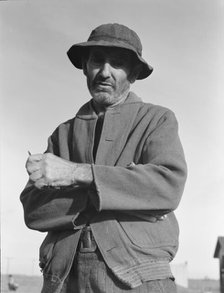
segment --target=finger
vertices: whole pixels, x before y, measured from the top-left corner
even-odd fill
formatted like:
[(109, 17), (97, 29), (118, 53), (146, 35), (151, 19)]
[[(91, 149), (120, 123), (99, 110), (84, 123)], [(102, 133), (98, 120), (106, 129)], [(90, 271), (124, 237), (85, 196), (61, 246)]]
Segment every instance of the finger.
[(30, 174), (29, 178), (31, 178), (29, 179), (35, 182), (40, 179), (42, 178), (42, 173), (40, 169), (38, 169), (38, 170)]
[(51, 182), (50, 185), (50, 186), (55, 187), (56, 187), (61, 185), (60, 182), (54, 181), (55, 182)]
[(148, 219), (149, 222), (155, 223), (157, 220), (157, 218), (152, 216), (151, 215)]
[(36, 188), (41, 189), (48, 186), (48, 185), (45, 180), (44, 178), (41, 178), (37, 180), (34, 184), (34, 185)]
[(32, 162), (27, 162), (26, 167), (28, 174), (30, 174), (36, 171), (41, 169), (41, 165), (40, 162), (34, 162), (36, 163)]
[(28, 161), (33, 162), (41, 161), (43, 157), (43, 154), (32, 154), (34, 155), (30, 155), (28, 158)]
[(158, 217), (157, 218), (158, 221), (162, 221), (166, 219), (167, 216), (165, 215)]
[(50, 185), (54, 187), (63, 186), (69, 186), (68, 182), (67, 182), (63, 180), (54, 180), (56, 181), (52, 181), (51, 180)]

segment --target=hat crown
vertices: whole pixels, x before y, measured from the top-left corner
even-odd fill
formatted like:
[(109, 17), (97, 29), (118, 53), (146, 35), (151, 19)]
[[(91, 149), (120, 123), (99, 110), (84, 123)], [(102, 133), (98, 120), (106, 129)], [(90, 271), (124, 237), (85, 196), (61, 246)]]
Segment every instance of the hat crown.
[(110, 23), (108, 24), (103, 24), (94, 29), (91, 33), (87, 41), (88, 42), (84, 42), (75, 44), (69, 49), (67, 53), (70, 60), (75, 67), (79, 69), (83, 69), (83, 58), (86, 58), (88, 52), (91, 47), (99, 46), (103, 47), (120, 48), (128, 50), (132, 52), (132, 56), (139, 65), (139, 73), (136, 79), (143, 79), (147, 77), (152, 73), (153, 69), (142, 57), (142, 45), (140, 39), (136, 33), (132, 30), (125, 26), (117, 23)]
[(133, 48), (141, 57), (142, 55), (142, 45), (140, 39), (136, 33), (132, 30), (125, 26), (120, 24), (115, 23), (113, 24), (104, 24), (99, 26), (92, 31), (88, 39), (88, 41), (101, 41), (99, 40), (114, 42), (122, 42), (127, 44)]

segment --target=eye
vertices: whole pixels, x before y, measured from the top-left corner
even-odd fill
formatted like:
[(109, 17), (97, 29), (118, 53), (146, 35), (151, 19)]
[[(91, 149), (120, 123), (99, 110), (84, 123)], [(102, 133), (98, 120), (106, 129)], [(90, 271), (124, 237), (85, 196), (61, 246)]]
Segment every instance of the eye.
[(123, 60), (120, 58), (113, 58), (115, 59), (111, 60), (111, 64), (114, 68), (115, 67), (119, 68), (124, 66), (125, 64), (124, 60)]
[(104, 61), (103, 57), (101, 57), (103, 56), (99, 54), (95, 54), (91, 56), (90, 61), (91, 63), (96, 64), (102, 64)]

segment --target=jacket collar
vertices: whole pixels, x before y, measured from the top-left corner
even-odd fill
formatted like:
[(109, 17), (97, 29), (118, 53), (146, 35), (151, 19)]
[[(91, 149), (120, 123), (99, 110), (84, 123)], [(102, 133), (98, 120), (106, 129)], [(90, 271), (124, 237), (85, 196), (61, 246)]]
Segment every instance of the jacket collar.
[[(102, 165), (115, 166), (127, 142), (130, 133), (133, 127), (133, 125), (140, 107), (141, 107), (142, 103), (141, 99), (134, 94), (135, 93), (130, 92), (125, 102), (113, 108), (109, 108), (105, 113), (103, 127), (97, 151), (96, 155), (95, 164)], [(94, 128), (93, 124), (90, 120), (96, 120), (98, 116), (93, 109), (91, 101), (88, 101), (79, 111), (76, 116), (80, 123), (87, 129), (88, 137), (83, 137), (83, 142), (85, 145), (89, 145), (89, 141), (93, 135)], [(90, 156), (91, 148), (88, 148), (88, 158)], [(85, 148), (82, 148), (81, 152), (85, 150)]]

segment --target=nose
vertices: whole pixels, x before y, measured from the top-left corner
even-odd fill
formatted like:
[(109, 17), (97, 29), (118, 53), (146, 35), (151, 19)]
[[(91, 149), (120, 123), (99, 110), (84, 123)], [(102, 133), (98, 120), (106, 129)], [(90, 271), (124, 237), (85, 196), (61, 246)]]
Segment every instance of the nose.
[(106, 78), (110, 77), (111, 73), (111, 68), (110, 63), (106, 62), (102, 63), (100, 70), (100, 73), (102, 77), (106, 79)]

